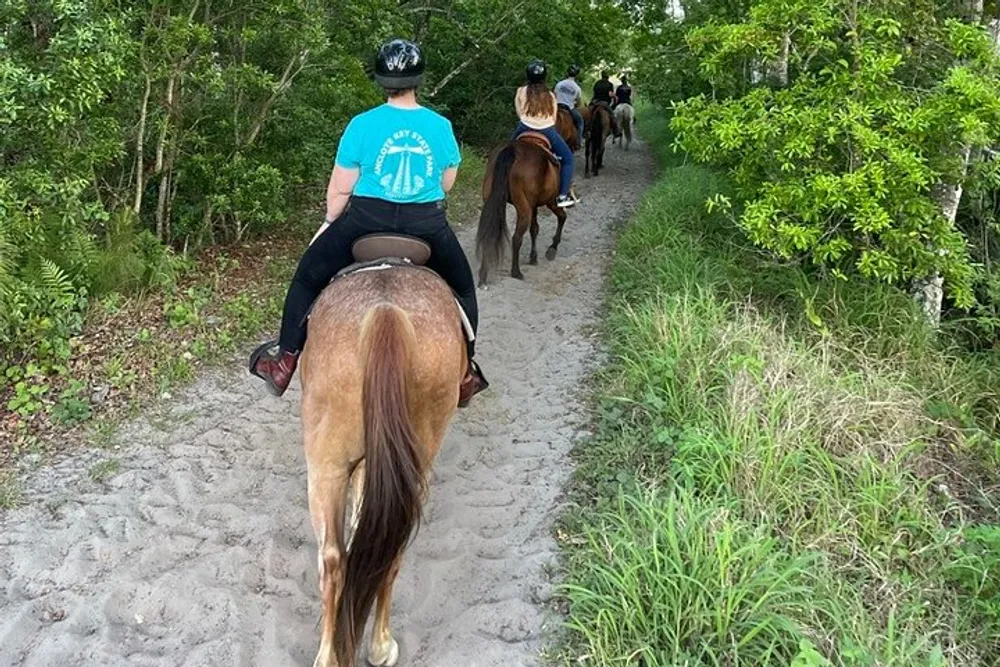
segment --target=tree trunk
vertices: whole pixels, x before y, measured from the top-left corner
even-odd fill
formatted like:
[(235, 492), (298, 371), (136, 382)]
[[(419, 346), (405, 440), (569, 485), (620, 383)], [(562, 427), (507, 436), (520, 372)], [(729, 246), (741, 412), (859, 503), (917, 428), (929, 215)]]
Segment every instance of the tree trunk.
[(151, 79), (147, 71), (145, 77), (145, 87), (141, 107), (136, 143), (136, 153), (135, 166), (136, 176), (133, 212), (136, 217), (140, 214), (142, 205), (145, 181), (144, 176), (144, 147), (145, 131), (148, 113), (148, 104), (151, 93)]
[[(944, 183), (935, 189), (934, 197), (944, 218), (952, 225), (955, 223), (964, 188), (964, 181), (968, 171), (972, 152), (971, 145), (966, 144), (955, 147), (954, 152), (961, 162), (956, 177), (952, 183)], [(914, 281), (913, 296), (922, 308), (929, 324), (936, 329), (940, 325), (943, 300), (943, 278), (939, 271), (934, 271), (930, 276)], [(983, 19), (983, 0), (968, 0), (966, 18), (969, 23), (980, 24)], [(932, 251), (939, 251), (932, 247)]]
[(768, 77), (774, 87), (787, 87), (789, 82), (789, 71), (790, 37), (790, 33), (785, 33), (781, 39), (778, 56), (775, 61), (768, 63)]
[[(922, 308), (929, 324), (936, 329), (940, 324), (943, 299), (943, 278), (937, 270), (932, 274), (922, 279), (915, 281), (913, 295)], [(967, 145), (962, 147), (960, 155), (962, 162), (960, 174), (955, 183), (943, 184), (936, 189), (934, 197), (940, 207), (941, 213), (952, 226), (955, 222), (958, 209), (964, 190), (963, 181), (968, 170), (971, 148)]]
[(176, 86), (179, 73), (175, 68), (168, 80), (165, 103), (166, 113), (157, 144), (155, 172), (160, 178), (156, 215), (156, 229), (158, 238), (163, 242), (167, 241), (165, 218), (167, 210), (167, 199), (169, 195), (169, 170), (165, 174), (166, 164), (166, 146), (174, 107)]

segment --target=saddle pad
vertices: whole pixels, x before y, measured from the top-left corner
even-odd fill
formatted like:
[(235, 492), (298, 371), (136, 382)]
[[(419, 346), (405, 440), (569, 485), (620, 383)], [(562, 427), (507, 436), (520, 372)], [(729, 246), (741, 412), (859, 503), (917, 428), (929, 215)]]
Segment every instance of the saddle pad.
[(538, 132), (526, 131), (518, 136), (516, 141), (522, 141), (525, 143), (530, 144), (539, 148), (544, 152), (551, 162), (555, 164), (559, 164), (559, 159), (552, 150), (551, 144), (546, 136)]

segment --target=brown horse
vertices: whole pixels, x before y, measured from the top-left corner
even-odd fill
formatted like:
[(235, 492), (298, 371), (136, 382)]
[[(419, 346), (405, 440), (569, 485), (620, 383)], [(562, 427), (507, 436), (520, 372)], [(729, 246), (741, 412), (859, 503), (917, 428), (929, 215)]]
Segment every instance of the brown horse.
[(310, 316), (308, 339), (301, 356), (302, 422), (307, 467), (309, 508), (318, 545), (318, 563), (322, 603), (321, 640), (314, 667), (353, 667), (371, 607), (376, 611), (368, 658), (370, 665), (392, 667), (400, 650), (389, 629), (391, 592), (407, 543), (419, 524), (431, 467), (457, 406), (459, 386), (467, 365), (465, 342), (456, 301), (446, 283), (432, 272), (411, 265), (349, 274), (334, 281), (318, 298)]
[(558, 133), (562, 136), (567, 143), (571, 151), (575, 153), (581, 147), (582, 138), (578, 136), (576, 125), (570, 112), (563, 107), (559, 107), (557, 116), (556, 129)]
[[(477, 233), (476, 255), (480, 259), (479, 286), (486, 286), (488, 273), (501, 262), (508, 242), (512, 244), (511, 276), (517, 279), (524, 279), (519, 264), (519, 255), (524, 233), (530, 229), (531, 239), (530, 265), (538, 265), (536, 241), (539, 230), (537, 218), (539, 205), (547, 206), (558, 219), (557, 229), (550, 246), (546, 251), (546, 258), (551, 261), (555, 258), (566, 218), (566, 212), (555, 204), (559, 191), (559, 165), (551, 154), (537, 143), (534, 135), (528, 133), (520, 136), (517, 140), (493, 151), (487, 164), (483, 187), (484, 204), (481, 213)], [(508, 203), (514, 204), (517, 214), (516, 228), (511, 240), (506, 218)]]
[(612, 134), (612, 119), (610, 111), (602, 104), (595, 104), (590, 107), (589, 133), (586, 138), (585, 155), (585, 177), (589, 177), (592, 169), (594, 177), (599, 175), (599, 171), (603, 166), (603, 160), (607, 138)]

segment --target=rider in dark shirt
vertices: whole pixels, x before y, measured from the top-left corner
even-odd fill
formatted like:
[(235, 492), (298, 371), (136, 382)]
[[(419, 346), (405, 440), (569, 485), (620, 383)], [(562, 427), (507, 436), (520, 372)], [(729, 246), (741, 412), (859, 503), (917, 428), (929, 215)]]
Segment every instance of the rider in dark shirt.
[[(613, 85), (607, 78), (603, 78), (594, 84), (592, 101), (603, 102), (610, 105), (612, 103), (613, 91), (614, 90)], [(602, 76), (606, 77), (607, 75), (606, 71)]]
[(621, 80), (621, 84), (615, 92), (615, 105), (626, 104), (632, 105), (632, 90), (628, 83), (627, 78), (623, 76)]
[(592, 107), (597, 104), (605, 105), (611, 117), (612, 130), (615, 137), (620, 136), (620, 131), (613, 113), (611, 113), (614, 94), (614, 87), (609, 78), (609, 74), (606, 70), (601, 72), (601, 79), (594, 84), (592, 97), (590, 105)]

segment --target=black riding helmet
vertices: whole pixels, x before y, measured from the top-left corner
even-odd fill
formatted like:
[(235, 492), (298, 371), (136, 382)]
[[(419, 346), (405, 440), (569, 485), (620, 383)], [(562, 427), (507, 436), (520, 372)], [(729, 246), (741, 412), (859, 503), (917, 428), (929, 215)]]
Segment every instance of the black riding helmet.
[(542, 61), (538, 60), (533, 60), (526, 66), (526, 76), (529, 84), (544, 83), (547, 73), (546, 67)]
[(411, 41), (400, 39), (395, 39), (383, 45), (376, 54), (374, 76), (376, 82), (385, 88), (394, 89), (403, 89), (416, 88), (422, 83), (425, 70), (425, 62), (419, 46)]
[(568, 76), (573, 77), (579, 75), (580, 71), (580, 67), (575, 64), (570, 65), (567, 71)]

